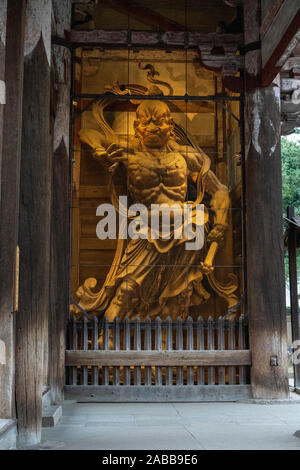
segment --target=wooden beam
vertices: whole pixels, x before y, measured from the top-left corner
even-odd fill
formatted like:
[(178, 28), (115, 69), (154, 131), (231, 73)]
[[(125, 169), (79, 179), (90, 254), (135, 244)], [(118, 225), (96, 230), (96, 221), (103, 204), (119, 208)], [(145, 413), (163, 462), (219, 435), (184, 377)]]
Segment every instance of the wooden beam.
[[(260, 29), (261, 38), (263, 38), (275, 20), (276, 17), (278, 12), (285, 0), (274, 0), (271, 5), (269, 1), (262, 0), (262, 15), (263, 15), (261, 28)], [(266, 3), (266, 5), (263, 4)]]
[[(262, 89), (258, 87), (261, 70), (261, 51), (246, 52), (245, 64), (245, 179), (247, 250), (247, 292), (249, 323), (250, 347), (252, 354), (251, 384), (254, 398), (286, 398), (289, 394), (287, 367), (287, 334), (285, 308), (285, 287), (283, 253), (281, 172), (280, 123), (280, 92), (279, 79), (274, 86)], [(258, 41), (260, 34), (260, 0), (245, 0), (244, 7), (245, 29), (245, 40), (246, 44)], [(257, 87), (253, 89), (253, 83), (257, 83)]]
[[(226, 76), (236, 75), (238, 71), (243, 69), (244, 63), (244, 57), (236, 52), (244, 45), (243, 34), (232, 34), (228, 33), (222, 34), (217, 33), (183, 32), (166, 32), (164, 33), (149, 31), (113, 30), (104, 30), (82, 31), (73, 30), (66, 35), (69, 43), (74, 45), (103, 46), (107, 47), (116, 46), (125, 47), (132, 46), (138, 48), (148, 47), (153, 49), (162, 47), (171, 49), (182, 48), (189, 48), (198, 50), (198, 57), (199, 65), (205, 67), (210, 70), (221, 72)], [(221, 50), (222, 54), (213, 52)]]
[(6, 345), (6, 364), (0, 367), (0, 418), (9, 418), (14, 417), (14, 383), (15, 343), (14, 339), (15, 319), (14, 290), (15, 282), (15, 257), (18, 238), (19, 194), (21, 149), (22, 125), (23, 72), (24, 66), (24, 35), (26, 0), (12, 0), (8, 2), (7, 21), (5, 78), (6, 84), (6, 102), (4, 110), (2, 159), (1, 160), (0, 234), (0, 338)]
[(48, 316), (50, 308), (49, 296), (50, 286), (50, 250), (52, 155), (50, 143), (50, 75), (51, 43), (51, 0), (27, 0), (24, 71), (23, 124), (20, 195), (20, 224), (19, 228), (20, 262), (20, 295), (19, 310), (16, 320), (16, 401), (19, 437), (20, 445), (34, 445), (40, 442), (42, 418), (42, 390), (44, 375), (44, 353), (48, 345), (46, 341), (48, 334)]
[(106, 45), (113, 45), (128, 46), (129, 44), (135, 46), (173, 46), (204, 47), (209, 53), (215, 45), (222, 45), (225, 51), (235, 51), (239, 48), (244, 45), (243, 34), (218, 33), (182, 32), (168, 32), (162, 33), (155, 31), (142, 31), (120, 30), (96, 30), (90, 31), (72, 30), (65, 35), (68, 41), (76, 45), (93, 45), (97, 46)]
[(92, 366), (244, 366), (251, 365), (251, 352), (248, 350), (193, 351), (124, 351), (106, 351), (98, 350), (76, 351), (66, 350), (66, 366), (79, 366), (83, 365)]
[(271, 84), (273, 79), (277, 76), (284, 64), (291, 54), (293, 50), (297, 45), (300, 40), (300, 4), (298, 0), (285, 0), (278, 11), (273, 23), (265, 34), (262, 40), (262, 64), (263, 68), (262, 73), (262, 86), (268, 86)]

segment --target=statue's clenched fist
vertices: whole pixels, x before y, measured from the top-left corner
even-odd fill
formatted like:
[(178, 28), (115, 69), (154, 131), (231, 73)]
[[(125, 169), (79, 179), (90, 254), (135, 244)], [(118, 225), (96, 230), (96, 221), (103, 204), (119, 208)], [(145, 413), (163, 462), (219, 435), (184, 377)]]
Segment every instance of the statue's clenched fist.
[(112, 143), (106, 150), (103, 148), (97, 148), (94, 150), (94, 154), (96, 158), (100, 159), (105, 165), (110, 166), (116, 163), (118, 163), (124, 159), (123, 152), (124, 152), (124, 148), (115, 143)]
[(221, 245), (221, 247), (224, 242), (224, 236), (226, 229), (226, 225), (220, 224), (215, 224), (210, 232), (209, 231), (208, 238), (208, 242), (211, 243), (215, 241), (216, 242), (220, 245)]

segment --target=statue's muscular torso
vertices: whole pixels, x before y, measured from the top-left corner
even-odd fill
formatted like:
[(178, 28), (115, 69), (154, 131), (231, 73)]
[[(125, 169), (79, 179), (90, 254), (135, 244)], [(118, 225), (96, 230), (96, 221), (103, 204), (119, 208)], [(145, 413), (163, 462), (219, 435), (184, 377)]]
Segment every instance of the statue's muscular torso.
[(188, 170), (185, 159), (180, 152), (139, 151), (137, 149), (133, 154), (129, 153), (127, 162), (128, 176), (128, 188), (132, 198), (135, 203), (141, 203), (148, 207), (152, 204), (159, 204), (166, 203), (171, 205), (175, 203), (183, 203), (186, 198)]

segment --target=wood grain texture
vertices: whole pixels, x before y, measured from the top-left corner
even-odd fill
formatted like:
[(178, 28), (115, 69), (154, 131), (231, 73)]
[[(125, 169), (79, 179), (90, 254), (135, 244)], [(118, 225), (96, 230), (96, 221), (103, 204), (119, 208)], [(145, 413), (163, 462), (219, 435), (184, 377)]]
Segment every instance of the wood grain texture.
[[(276, 49), (284, 39), (284, 38), (298, 13), (300, 9), (300, 4), (298, 0), (285, 0), (281, 6), (272, 24), (264, 36), (262, 42), (262, 64), (264, 68), (274, 53)], [(299, 21), (295, 24), (294, 35), (299, 28)]]
[[(300, 30), (299, 26), (300, 22), (300, 6), (297, 1), (297, 8), (295, 5), (293, 9), (288, 7), (287, 11), (288, 13), (287, 17), (284, 16), (279, 19), (279, 22), (275, 21), (273, 27), (271, 28), (273, 37), (268, 37), (269, 33), (267, 33), (262, 43), (263, 64), (262, 81), (263, 86), (269, 86), (281, 70), (287, 60), (296, 48), (300, 40)], [(271, 43), (274, 47), (274, 49), (268, 50)], [(283, 23), (285, 28), (282, 32), (281, 27)]]
[(25, 12), (26, 1), (13, 0), (8, 2), (7, 19), (6, 54), (6, 68), (5, 72), (6, 88), (6, 104), (4, 110), (2, 153), (0, 175), (1, 173), (0, 215), (1, 222), (0, 229), (0, 338), (6, 344), (6, 365), (1, 365), (0, 378), (0, 418), (9, 418), (14, 417), (14, 363), (15, 359), (14, 344), (14, 308), (13, 304), (14, 294), (14, 277), (15, 255), (18, 237), (19, 193), (21, 152), (22, 120), (23, 78), (24, 44)]
[(53, 178), (52, 201), (51, 242), (51, 298), (50, 321), (49, 350), (49, 378), (53, 403), (57, 404), (63, 402), (64, 370), (65, 343), (67, 314), (69, 308), (69, 302), (70, 236), (70, 219), (69, 208), (70, 204), (69, 189), (70, 172), (69, 163), (69, 156), (63, 139), (61, 144), (56, 150), (53, 155)]
[(243, 45), (243, 34), (233, 34), (207, 33), (203, 34), (198, 32), (187, 32), (187, 36), (184, 31), (171, 31), (163, 33), (151, 31), (131, 31), (129, 42), (129, 32), (126, 30), (104, 30), (82, 31), (72, 30), (68, 35), (69, 41), (76, 44), (88, 44), (92, 45), (109, 44), (127, 45), (130, 41), (130, 44), (143, 46), (156, 45), (162, 45), (185, 46), (186, 44), (191, 47), (200, 46), (204, 46), (210, 51), (216, 43), (221, 44), (225, 50), (234, 50)]
[(249, 350), (237, 351), (224, 350), (210, 351), (190, 351), (186, 350), (180, 351), (169, 351), (165, 350), (161, 351), (105, 351), (96, 350), (82, 351), (76, 351), (66, 350), (66, 366), (73, 366), (86, 365), (93, 366), (97, 365), (106, 366), (196, 366), (224, 366), (251, 365), (251, 353)]
[(0, 4), (0, 160), (1, 162), (2, 146), (3, 124), (3, 116), (6, 97), (5, 94), (5, 52), (6, 46), (5, 42), (6, 34), (7, 10), (7, 0), (3, 0)]
[(19, 234), (20, 256), (20, 293), (19, 310), (16, 320), (16, 400), (19, 436), (20, 443), (24, 444), (33, 445), (39, 442), (41, 437), (42, 407), (42, 390), (44, 375), (44, 353), (48, 345), (46, 341), (48, 333), (48, 316), (50, 308), (50, 244), (52, 159), (50, 141), (50, 69), (42, 36), (32, 53), (25, 57), (24, 66), (24, 90), (20, 200), (20, 215)]
[[(71, 164), (69, 152), (71, 72), (71, 52), (63, 46), (52, 46), (52, 53), (55, 71), (56, 108), (53, 129), (53, 145), (52, 192), (51, 235), (51, 273), (50, 284), (51, 300), (49, 338), (49, 383), (51, 391), (52, 403), (57, 404), (63, 402), (63, 390), (65, 379), (65, 370), (64, 363), (67, 314), (69, 310), (69, 301), (70, 251), (70, 234), (71, 178)], [(53, 0), (52, 4), (56, 22), (56, 32), (60, 37), (64, 37), (64, 31), (71, 27), (71, 14), (72, 4), (71, 0)]]
[[(275, 20), (277, 14), (285, 0), (274, 0), (270, 6), (266, 5), (267, 6), (261, 5), (265, 8), (262, 8), (262, 13), (263, 19), (262, 24), (260, 29), (261, 35), (262, 39), (263, 38), (270, 28)], [(263, 0), (262, 3), (267, 3)]]
[[(281, 183), (280, 117), (280, 93), (278, 87), (248, 89), (250, 78), (258, 78), (261, 72), (261, 56), (257, 51), (247, 52), (245, 59), (246, 72), (245, 117), (245, 167), (247, 254), (247, 290), (249, 321), (250, 347), (252, 355), (251, 381), (254, 398), (285, 398), (288, 394), (287, 363), (287, 339), (285, 309), (285, 290), (283, 260), (282, 204)], [(259, 16), (259, 1), (245, 0), (245, 43), (259, 40), (260, 29)], [(278, 366), (271, 366), (270, 361), (273, 356), (277, 356)]]

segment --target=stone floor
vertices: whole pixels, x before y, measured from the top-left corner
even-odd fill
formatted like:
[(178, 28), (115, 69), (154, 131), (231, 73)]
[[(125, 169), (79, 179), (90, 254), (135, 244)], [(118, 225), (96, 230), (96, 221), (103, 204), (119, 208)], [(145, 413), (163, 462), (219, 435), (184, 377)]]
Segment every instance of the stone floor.
[(300, 449), (300, 416), (300, 402), (289, 404), (209, 403), (172, 403), (168, 404), (140, 403), (133, 404), (125, 403), (82, 404), (66, 401), (63, 407), (63, 415), (56, 428), (43, 428), (42, 444), (37, 448), (44, 449), (71, 450), (75, 449), (86, 450), (151, 450), (226, 449)]

